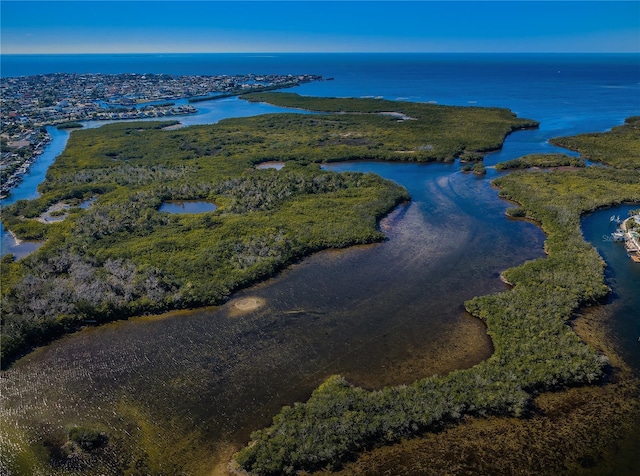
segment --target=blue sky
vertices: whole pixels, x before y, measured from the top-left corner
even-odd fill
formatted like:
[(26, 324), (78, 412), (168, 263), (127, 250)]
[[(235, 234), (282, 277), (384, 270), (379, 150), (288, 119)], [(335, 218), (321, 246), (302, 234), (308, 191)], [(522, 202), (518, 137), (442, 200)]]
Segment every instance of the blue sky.
[(278, 1), (102, 1), (98, 0), (58, 1), (2, 0), (0, 4), (1, 53), (93, 53), (174, 52), (640, 52), (640, 1), (551, 1), (449, 1), (441, 2), (419, 1)]

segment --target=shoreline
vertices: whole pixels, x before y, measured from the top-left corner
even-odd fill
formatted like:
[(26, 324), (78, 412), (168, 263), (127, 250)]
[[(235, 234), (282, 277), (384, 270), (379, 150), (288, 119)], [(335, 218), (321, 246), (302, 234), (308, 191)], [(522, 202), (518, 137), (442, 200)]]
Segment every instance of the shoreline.
[(14, 232), (9, 229), (5, 228), (6, 230), (14, 240), (14, 246), (19, 246), (23, 244), (24, 242), (24, 240), (19, 239)]
[[(197, 115), (199, 111), (192, 103), (216, 100), (231, 97), (238, 97), (245, 94), (292, 88), (315, 81), (322, 81), (323, 77), (315, 75), (304, 75), (288, 81), (264, 86), (241, 88), (211, 96), (202, 97), (182, 95), (166, 99), (170, 101), (187, 101), (186, 105), (177, 106), (173, 103), (165, 103), (157, 104), (157, 99), (142, 100), (137, 103), (143, 108), (132, 107), (134, 108), (120, 111), (117, 107), (126, 108), (125, 104), (116, 104), (113, 110), (107, 109), (92, 113), (94, 117), (77, 117), (70, 114), (66, 117), (45, 121), (33, 119), (33, 130), (41, 129), (45, 136), (43, 143), (49, 144), (53, 138), (46, 128), (50, 126), (64, 129), (64, 124), (78, 123), (80, 127), (75, 126), (70, 129), (81, 128), (81, 123), (91, 123), (105, 121), (118, 121), (169, 120), (176, 117)], [(20, 184), (32, 165), (37, 161), (44, 151), (39, 145), (29, 144), (28, 148), (33, 152), (29, 158), (19, 163), (16, 169), (18, 173), (9, 176), (0, 189), (0, 194), (4, 199), (10, 197), (14, 188)], [(143, 107), (152, 108), (153, 116), (147, 116)], [(96, 117), (98, 115), (109, 115), (109, 117)], [(135, 113), (136, 117), (130, 117)]]

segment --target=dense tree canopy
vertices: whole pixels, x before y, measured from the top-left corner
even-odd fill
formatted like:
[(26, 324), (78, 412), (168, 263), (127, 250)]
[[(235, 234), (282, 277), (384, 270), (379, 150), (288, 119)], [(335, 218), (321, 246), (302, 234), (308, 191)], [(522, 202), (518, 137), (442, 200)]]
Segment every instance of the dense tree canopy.
[(554, 138), (550, 142), (555, 145), (577, 151), (590, 160), (603, 163), (621, 169), (640, 169), (640, 116), (635, 116), (626, 119), (625, 124), (614, 128), (610, 131), (602, 133), (594, 133), (582, 134), (575, 136)]

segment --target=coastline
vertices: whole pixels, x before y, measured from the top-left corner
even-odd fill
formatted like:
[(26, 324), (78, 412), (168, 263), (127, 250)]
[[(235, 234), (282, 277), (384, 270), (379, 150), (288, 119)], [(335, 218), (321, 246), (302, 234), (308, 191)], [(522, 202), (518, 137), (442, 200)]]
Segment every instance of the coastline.
[[(372, 394), (336, 376), (327, 379), (306, 402), (297, 404), (298, 412), (285, 407), (274, 417), (272, 425), (252, 434), (250, 443), (235, 456), (236, 461), (247, 470), (258, 467), (269, 454), (285, 467), (296, 456), (299, 469), (310, 470), (317, 468), (312, 451), (306, 451), (297, 443), (300, 433), (310, 432), (317, 441), (332, 441), (337, 432), (347, 430), (330, 428), (329, 420), (345, 418), (343, 407), (346, 401), (353, 402), (349, 412), (360, 412), (400, 433), (392, 439), (387, 434), (385, 441), (392, 443), (443, 424), (447, 427), (458, 419), (463, 424), (479, 414), (502, 415), (499, 419), (509, 422), (512, 418), (544, 408), (540, 395), (546, 395), (553, 401), (563, 400), (566, 394), (558, 391), (571, 388), (570, 394), (589, 395), (606, 383), (607, 357), (594, 349), (572, 329), (570, 322), (577, 312), (582, 312), (591, 303), (599, 302), (611, 291), (604, 279), (604, 262), (594, 247), (584, 240), (580, 226), (580, 217), (596, 206), (586, 198), (575, 204), (575, 193), (543, 186), (539, 182), (546, 177), (541, 174), (510, 174), (499, 179), (500, 196), (518, 202), (540, 221), (539, 227), (547, 234), (544, 246), (547, 256), (504, 271), (506, 279), (514, 284), (514, 288), (494, 295), (482, 295), (465, 302), (465, 307), (470, 314), (486, 322), (495, 350), (490, 358), (469, 370), (442, 376), (437, 383), (444, 393), (449, 383), (466, 378), (474, 383), (474, 378), (491, 376), (489, 382), (501, 381), (505, 373), (518, 381), (518, 389), (527, 396), (516, 393), (508, 398), (519, 399), (521, 407), (502, 407), (490, 402), (488, 412), (477, 403), (485, 397), (476, 396), (466, 410), (463, 403), (452, 412), (456, 417), (441, 421), (429, 411), (425, 415), (413, 407), (417, 398), (429, 402), (429, 408), (447, 405), (447, 397), (433, 397), (429, 392), (428, 380), (419, 380), (408, 387), (383, 389), (382, 394)], [(638, 190), (631, 186), (621, 187), (620, 182), (609, 175), (600, 176), (597, 168), (584, 173), (558, 172), (555, 176), (559, 187), (574, 180), (583, 185), (597, 179), (610, 195), (593, 199), (602, 206), (638, 198)], [(351, 438), (362, 443), (355, 448), (361, 451), (380, 439), (374, 431), (366, 428), (350, 431), (356, 435)], [(337, 443), (328, 446), (335, 456), (324, 461), (340, 462), (356, 450)], [(591, 420), (583, 422), (581, 405), (576, 412), (559, 411), (558, 418), (570, 418), (571, 424), (590, 426)], [(388, 420), (397, 413), (407, 416), (403, 429), (410, 425), (418, 428), (413, 432), (396, 430)], [(570, 217), (567, 221), (545, 213), (550, 201), (560, 207)], [(385, 392), (391, 393), (401, 403), (385, 406), (384, 412), (379, 411), (378, 400), (390, 398)], [(603, 459), (589, 454), (594, 448), (593, 441), (586, 438), (583, 442), (594, 465)], [(480, 474), (508, 474), (514, 472), (506, 469), (487, 471), (484, 467)], [(559, 267), (564, 270), (547, 284), (545, 277)], [(611, 400), (610, 396), (597, 402), (605, 407), (597, 410), (604, 414)], [(286, 442), (273, 442), (269, 435), (284, 433)], [(476, 384), (466, 392), (482, 394), (483, 390)], [(494, 419), (479, 419), (482, 427)], [(615, 427), (608, 436), (618, 435)], [(304, 450), (305, 460), (297, 455)], [(551, 305), (555, 313), (547, 313)], [(548, 465), (559, 464), (550, 459)], [(596, 438), (597, 445), (604, 445)], [(556, 470), (550, 465), (549, 472)]]
[[(56, 83), (58, 87), (67, 86), (66, 80), (78, 89), (58, 95), (53, 104), (57, 103), (55, 115), (45, 107), (41, 107), (37, 99), (33, 101), (24, 97), (37, 97), (40, 90), (39, 75), (14, 78), (7, 78), (5, 91), (7, 98), (21, 103), (10, 112), (2, 112), (2, 120), (6, 121), (11, 132), (6, 134), (6, 138), (16, 144), (15, 151), (26, 148), (31, 154), (25, 159), (19, 159), (17, 152), (12, 155), (3, 153), (3, 164), (13, 167), (14, 172), (3, 181), (0, 192), (3, 199), (10, 196), (14, 188), (18, 186), (33, 164), (44, 151), (43, 145), (51, 142), (52, 137), (45, 127), (78, 128), (84, 123), (111, 121), (162, 120), (166, 118), (194, 115), (199, 112), (191, 103), (239, 96), (247, 93), (268, 91), (294, 87), (314, 81), (321, 81), (323, 77), (316, 75), (294, 75), (237, 76), (232, 91), (226, 86), (227, 76), (201, 76), (208, 80), (206, 91), (210, 92), (219, 90), (220, 94), (202, 97), (194, 96), (195, 92), (188, 89), (173, 90), (170, 95), (166, 90), (161, 93), (152, 89), (158, 86), (152, 81), (146, 89), (139, 86), (135, 92), (138, 96), (135, 101), (128, 96), (123, 96), (120, 102), (115, 102), (116, 94), (89, 98), (83, 93), (85, 84), (75, 85), (76, 74), (63, 73), (43, 75), (56, 80), (63, 76), (65, 81)], [(114, 75), (92, 74), (94, 80), (114, 81), (113, 87), (122, 86), (119, 81), (128, 74), (116, 75), (116, 80), (110, 79)], [(134, 82), (145, 85), (147, 80), (156, 76), (152, 74), (140, 76), (133, 74)], [(179, 81), (197, 76), (183, 75), (172, 79)], [(43, 134), (43, 139), (36, 143), (33, 138), (37, 134)], [(21, 95), (21, 88), (31, 90), (30, 94)], [(254, 81), (266, 81), (265, 85), (258, 86)], [(176, 106), (174, 100), (188, 102)], [(181, 83), (182, 88), (187, 87)]]
[[(317, 472), (318, 476), (347, 476), (392, 470), (394, 475), (411, 476), (427, 466), (433, 474), (449, 474), (453, 469), (462, 467), (477, 474), (566, 474), (568, 461), (577, 472), (580, 468), (587, 474), (603, 474), (630, 475), (637, 466), (640, 449), (640, 427), (635, 423), (640, 421), (640, 381), (616, 350), (616, 344), (607, 331), (612, 312), (603, 304), (589, 308), (582, 308), (572, 324), (574, 330), (584, 342), (610, 358), (610, 366), (604, 381), (598, 385), (568, 388), (558, 392), (546, 392), (536, 396), (532, 415), (515, 423), (511, 418), (494, 416), (486, 418), (470, 417), (456, 426), (446, 426), (442, 431), (405, 439), (393, 445), (368, 450), (336, 472)], [(526, 448), (527, 457), (512, 448)], [(574, 438), (561, 438), (556, 435), (573, 434)], [(594, 465), (591, 472), (581, 465)], [(595, 462), (594, 455), (603, 459)], [(469, 454), (478, 455), (471, 460)]]

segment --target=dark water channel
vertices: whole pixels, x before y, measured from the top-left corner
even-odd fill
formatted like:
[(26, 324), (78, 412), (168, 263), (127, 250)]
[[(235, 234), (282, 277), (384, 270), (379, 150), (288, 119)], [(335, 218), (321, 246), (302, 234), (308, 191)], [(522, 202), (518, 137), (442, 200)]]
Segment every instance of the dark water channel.
[(340, 373), (352, 382), (370, 388), (409, 383), (422, 377), (471, 366), (491, 355), (492, 348), (482, 323), (464, 313), (463, 302), (473, 296), (506, 289), (498, 274), (506, 268), (542, 255), (543, 233), (529, 222), (508, 220), (503, 213), (510, 205), (499, 199), (487, 180), (460, 173), (457, 165), (366, 163), (333, 164), (330, 169), (374, 172), (406, 186), (414, 200), (401, 206), (380, 224), (390, 238), (384, 243), (318, 253), (287, 269), (278, 276), (235, 295), (231, 301), (222, 307), (132, 320), (89, 329), (67, 337), (26, 357), (4, 375), (3, 406), (11, 408), (15, 421), (27, 426), (45, 425), (51, 432), (78, 420), (108, 421), (117, 426), (117, 406), (121, 401), (142, 409), (152, 419), (160, 422), (175, 418), (188, 428), (201, 431), (214, 447), (218, 443), (244, 444), (252, 431), (267, 425), (283, 405), (305, 400), (327, 376)]
[(603, 310), (615, 318), (608, 320), (609, 324), (607, 330), (608, 338), (612, 340), (615, 348), (629, 365), (633, 368), (636, 374), (640, 374), (640, 264), (634, 262), (628, 257), (623, 243), (613, 241), (611, 234), (616, 228), (615, 224), (610, 223), (609, 217), (614, 214), (622, 219), (628, 218), (628, 211), (640, 208), (640, 204), (628, 204), (620, 206), (597, 211), (584, 217), (582, 221), (582, 228), (585, 239), (595, 246), (607, 263), (606, 280), (612, 291), (607, 300)]
[[(140, 318), (83, 330), (30, 354), (0, 376), (0, 438), (14, 427), (29, 432), (32, 444), (58, 434), (58, 438), (70, 424), (101, 422), (121, 434), (134, 413), (163, 429), (154, 436), (168, 441), (161, 449), (191, 432), (200, 435), (195, 443), (209, 445), (212, 452), (228, 443), (237, 448), (247, 442), (251, 431), (266, 426), (283, 405), (304, 400), (329, 374), (341, 373), (354, 383), (370, 388), (406, 383), (425, 376), (475, 365), (493, 352), (483, 324), (465, 314), (462, 303), (473, 296), (505, 289), (498, 276), (503, 269), (542, 255), (543, 233), (529, 222), (508, 220), (503, 213), (511, 205), (499, 199), (488, 181), (496, 175), (495, 163), (529, 153), (559, 151), (547, 143), (548, 137), (605, 130), (637, 114), (638, 82), (636, 57), (613, 62), (608, 58), (593, 63), (555, 57), (533, 66), (507, 61), (489, 65), (463, 62), (459, 59), (417, 62), (407, 55), (380, 65), (376, 59), (328, 56), (323, 64), (297, 57), (258, 59), (268, 71), (318, 71), (336, 81), (308, 83), (295, 90), (301, 94), (327, 96), (383, 95), (387, 98), (437, 102), (443, 104), (511, 107), (520, 116), (541, 120), (541, 128), (511, 135), (501, 150), (486, 157), (487, 178), (461, 174), (458, 166), (370, 163), (331, 165), (332, 170), (372, 171), (406, 186), (414, 200), (398, 209), (381, 224), (390, 239), (381, 244), (320, 252), (283, 271), (279, 276), (239, 293), (222, 307)], [(627, 213), (620, 210), (591, 215), (583, 221), (585, 237), (595, 245), (610, 265), (607, 278), (614, 292), (605, 308), (611, 311), (611, 336), (619, 343), (626, 359), (638, 366), (639, 265), (634, 268), (620, 245), (605, 241), (610, 213)], [(198, 104), (199, 114), (179, 118), (184, 125), (212, 123), (224, 118), (286, 110), (231, 99)], [(69, 133), (53, 129), (54, 143), (33, 167), (9, 200), (37, 197), (36, 186), (57, 154), (63, 150)], [(226, 69), (231, 72), (260, 70), (243, 56)], [(18, 253), (7, 234), (2, 233), (2, 252)], [(220, 461), (228, 461), (229, 449), (221, 449)], [(159, 72), (166, 72), (166, 60), (162, 58)], [(95, 69), (105, 71), (102, 57)], [(276, 70), (271, 62), (285, 62)], [(178, 74), (187, 72), (181, 62)]]

